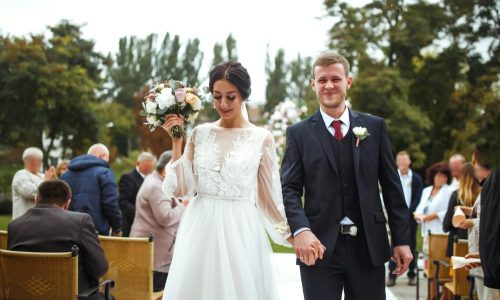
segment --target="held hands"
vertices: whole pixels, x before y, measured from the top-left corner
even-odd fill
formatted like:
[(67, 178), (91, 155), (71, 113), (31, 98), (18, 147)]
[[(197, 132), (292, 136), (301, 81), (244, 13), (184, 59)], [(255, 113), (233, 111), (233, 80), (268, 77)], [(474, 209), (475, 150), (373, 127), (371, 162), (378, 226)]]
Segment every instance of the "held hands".
[(178, 126), (182, 128), (184, 127), (184, 117), (173, 114), (167, 114), (165, 117), (165, 123), (161, 126), (169, 135), (172, 139), (173, 141), (177, 140), (181, 140), (181, 138), (174, 138), (172, 132), (173, 127)]
[(405, 273), (408, 269), (409, 265), (413, 259), (413, 256), (409, 247), (410, 246), (404, 245), (400, 245), (402, 246), (396, 246), (393, 251), (393, 255), (390, 259), (396, 263), (396, 268), (393, 272), (394, 275), (400, 276)]
[(305, 230), (296, 235), (293, 240), (293, 243), (295, 250), (296, 255), (299, 260), (308, 266), (311, 266), (315, 264), (317, 259), (323, 259), (323, 255), (326, 248), (321, 243), (317, 237), (309, 230)]

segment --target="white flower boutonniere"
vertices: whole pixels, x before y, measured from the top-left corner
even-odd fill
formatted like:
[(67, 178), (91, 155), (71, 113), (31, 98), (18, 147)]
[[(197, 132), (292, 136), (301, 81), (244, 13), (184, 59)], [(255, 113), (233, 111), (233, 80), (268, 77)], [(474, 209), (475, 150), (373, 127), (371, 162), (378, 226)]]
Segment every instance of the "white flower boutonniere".
[(353, 130), (354, 135), (357, 137), (356, 146), (357, 148), (359, 145), (360, 140), (363, 140), (371, 134), (368, 132), (367, 128), (363, 127), (354, 127)]

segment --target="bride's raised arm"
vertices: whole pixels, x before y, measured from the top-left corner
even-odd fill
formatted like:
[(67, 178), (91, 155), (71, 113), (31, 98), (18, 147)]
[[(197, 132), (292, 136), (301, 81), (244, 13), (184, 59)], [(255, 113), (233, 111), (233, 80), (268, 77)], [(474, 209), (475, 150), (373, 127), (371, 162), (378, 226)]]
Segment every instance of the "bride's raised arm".
[(274, 138), (269, 131), (264, 140), (261, 159), (258, 174), (258, 199), (257, 203), (261, 217), (262, 217), (268, 233), (274, 242), (281, 245), (291, 246), (287, 239), (291, 237), (291, 231), (286, 218), (281, 187), (279, 169)]
[(166, 165), (166, 176), (164, 180), (162, 188), (169, 198), (174, 198), (189, 199), (193, 197), (196, 189), (196, 183), (193, 170), (193, 161), (195, 144), (194, 144), (196, 133), (196, 127), (189, 137), (185, 147), (184, 152), (180, 158)]

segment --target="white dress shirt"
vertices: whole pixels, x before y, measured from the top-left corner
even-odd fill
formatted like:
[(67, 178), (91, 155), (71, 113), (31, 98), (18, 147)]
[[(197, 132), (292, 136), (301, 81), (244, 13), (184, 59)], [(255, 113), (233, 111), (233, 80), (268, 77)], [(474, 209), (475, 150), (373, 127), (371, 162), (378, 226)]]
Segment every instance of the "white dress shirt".
[(412, 179), (413, 173), (411, 169), (409, 169), (407, 174), (405, 175), (404, 176), (398, 168), (398, 171), (403, 190), (406, 203), (408, 208), (410, 208), (411, 203), (412, 185)]
[(348, 133), (350, 124), (349, 114), (349, 110), (346, 106), (346, 108), (340, 118), (336, 119), (332, 117), (327, 114), (321, 109), (320, 110), (323, 120), (328, 131), (334, 136), (335, 131), (333, 127), (334, 126), (331, 126), (332, 122), (336, 120), (340, 120), (341, 122), (341, 128), (342, 134), (344, 137)]

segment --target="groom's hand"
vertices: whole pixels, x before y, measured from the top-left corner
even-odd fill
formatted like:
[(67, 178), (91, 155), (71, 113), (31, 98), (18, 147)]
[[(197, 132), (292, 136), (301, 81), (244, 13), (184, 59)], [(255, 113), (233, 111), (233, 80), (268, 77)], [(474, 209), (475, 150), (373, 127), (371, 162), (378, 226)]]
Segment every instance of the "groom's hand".
[(325, 248), (321, 243), (317, 237), (309, 230), (305, 230), (297, 234), (294, 238), (294, 246), (296, 255), (300, 260), (300, 261), (309, 266), (315, 265), (317, 259), (323, 259), (323, 256)]
[(396, 263), (396, 268), (393, 272), (394, 275), (400, 276), (405, 273), (408, 269), (409, 265), (413, 259), (413, 256), (410, 249), (408, 245), (401, 245), (403, 246), (398, 246), (394, 247), (392, 260)]

